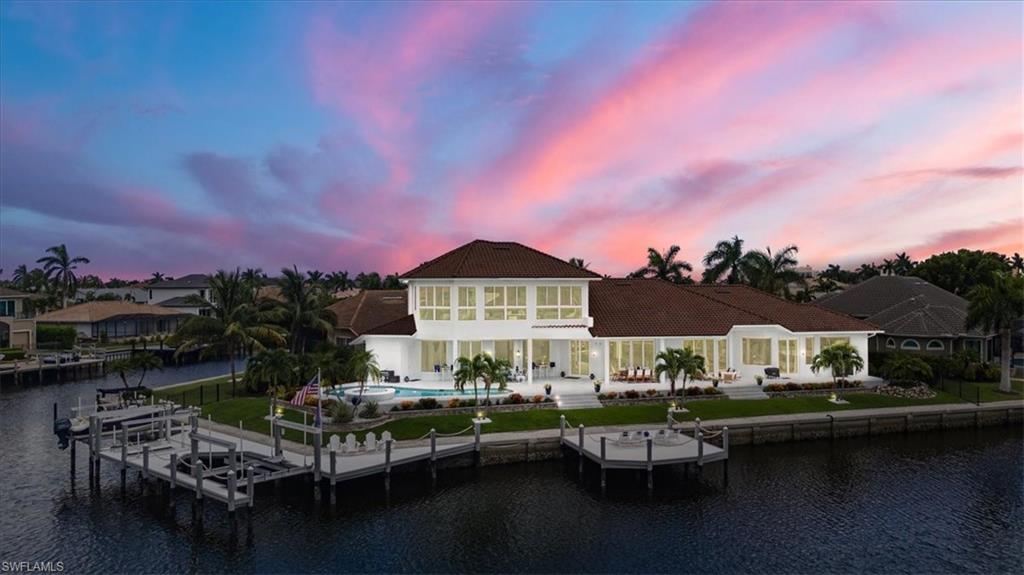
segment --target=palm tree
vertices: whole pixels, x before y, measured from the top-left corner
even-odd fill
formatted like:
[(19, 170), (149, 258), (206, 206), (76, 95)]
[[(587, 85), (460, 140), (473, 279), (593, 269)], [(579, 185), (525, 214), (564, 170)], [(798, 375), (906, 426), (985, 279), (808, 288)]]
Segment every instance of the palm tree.
[(279, 308), (279, 317), (288, 327), (291, 337), (291, 349), (293, 353), (305, 353), (307, 332), (330, 334), (335, 324), (335, 316), (327, 307), (330, 303), (330, 298), (314, 280), (304, 278), (294, 266), (292, 269), (283, 268), (280, 282), (281, 292), (284, 301)]
[(466, 383), (472, 383), (474, 390), (474, 403), (478, 405), (478, 381), (482, 376), (484, 369), (483, 360), (484, 354), (480, 353), (472, 358), (460, 357), (457, 360), (457, 367), (453, 374), (455, 388), (464, 393)]
[(16, 267), (12, 275), (12, 280), (13, 284), (23, 291), (29, 291), (31, 287), (31, 276), (26, 264), (22, 264)]
[(688, 275), (684, 276), (682, 271), (692, 272), (692, 266), (689, 262), (675, 259), (680, 251), (680, 246), (673, 245), (663, 253), (659, 253), (655, 248), (648, 248), (648, 261), (646, 266), (629, 275), (637, 278), (652, 277), (678, 284), (693, 282)]
[(815, 283), (812, 287), (811, 291), (823, 294), (831, 293), (840, 290), (839, 285), (833, 280), (821, 275), (816, 279)]
[(881, 271), (887, 276), (894, 275), (896, 267), (894, 261), (889, 259), (884, 259), (881, 267)]
[(742, 264), (743, 273), (751, 285), (766, 292), (777, 295), (785, 295), (789, 293), (788, 284), (802, 281), (801, 276), (794, 269), (797, 264), (795, 256), (798, 252), (798, 248), (794, 245), (790, 245), (773, 254), (770, 247), (763, 250), (752, 250), (745, 254)]
[(909, 275), (917, 265), (905, 252), (897, 253), (893, 262), (894, 272), (898, 275)]
[(236, 381), (236, 361), (239, 351), (246, 349), (261, 351), (267, 346), (283, 345), (286, 341), (279, 328), (267, 323), (252, 303), (251, 291), (241, 279), (239, 269), (232, 272), (220, 270), (209, 281), (211, 303), (196, 296), (189, 296), (195, 303), (209, 306), (211, 316), (195, 316), (187, 320), (172, 337), (172, 344), (177, 346), (175, 356), (197, 349), (202, 349), (201, 355), (206, 356), (222, 353), (227, 355), (230, 363), (232, 388)]
[(165, 275), (160, 272), (153, 272), (150, 279), (150, 283), (155, 283), (160, 282), (165, 280)]
[(578, 268), (583, 269), (588, 269), (590, 264), (585, 262), (583, 258), (572, 257), (568, 261), (569, 264)]
[(74, 272), (80, 264), (89, 264), (90, 260), (84, 257), (70, 257), (65, 244), (49, 247), (46, 251), (49, 255), (38, 259), (37, 263), (43, 264), (46, 278), (56, 284), (62, 301), (62, 307), (66, 309), (69, 296), (76, 289), (78, 281)]
[(480, 354), (480, 366), (482, 367), (480, 375), (484, 382), (485, 390), (485, 405), (490, 405), (489, 396), (492, 385), (497, 385), (500, 392), (505, 389), (511, 368), (511, 364), (506, 359), (497, 359), (488, 354)]
[(995, 332), (999, 334), (1001, 345), (1001, 374), (999, 390), (1008, 393), (1012, 391), (1010, 379), (1012, 351), (1011, 347), (1012, 327), (1014, 321), (1024, 316), (1024, 276), (1005, 273), (995, 273), (990, 284), (978, 284), (968, 294), (968, 302), (967, 329), (978, 327), (990, 333)]
[(283, 348), (277, 348), (262, 351), (251, 358), (246, 371), (246, 380), (247, 388), (255, 391), (259, 389), (259, 382), (268, 382), (271, 396), (271, 415), (276, 411), (276, 401), (279, 394), (279, 387), (282, 382), (290, 382), (294, 377), (295, 357)]
[(873, 263), (864, 263), (855, 272), (859, 280), (862, 281), (870, 278), (879, 275), (879, 268)]
[(375, 383), (379, 383), (381, 376), (381, 372), (375, 354), (371, 351), (363, 349), (359, 349), (354, 352), (348, 362), (347, 369), (350, 374), (359, 382), (359, 395), (360, 401), (364, 390), (367, 379), (371, 380)]
[(319, 270), (310, 270), (306, 272), (308, 279), (312, 284), (317, 285), (321, 285), (324, 280), (324, 274)]
[(1020, 254), (1015, 252), (1010, 259), (1010, 266), (1012, 271), (1018, 275), (1024, 274), (1024, 259)]
[(331, 290), (333, 292), (349, 290), (353, 284), (352, 280), (348, 277), (348, 271), (336, 271), (328, 274), (325, 279), (327, 285)]
[(819, 354), (815, 355), (812, 360), (811, 369), (816, 374), (823, 369), (829, 368), (833, 382), (833, 389), (837, 389), (837, 382), (840, 377), (846, 377), (863, 369), (864, 361), (855, 347), (848, 343), (838, 343), (822, 349)]
[(160, 357), (154, 354), (146, 352), (135, 354), (127, 358), (118, 359), (110, 362), (107, 370), (117, 373), (126, 389), (130, 388), (127, 379), (137, 372), (141, 372), (136, 387), (141, 387), (147, 372), (155, 369), (160, 370), (163, 366), (163, 362)]
[(262, 268), (248, 268), (241, 272), (241, 279), (247, 287), (252, 292), (254, 299), (259, 297), (259, 288), (262, 287), (264, 276)]
[(702, 283), (715, 283), (721, 280), (722, 275), (727, 273), (726, 282), (730, 284), (742, 283), (743, 278), (742, 273), (743, 245), (744, 241), (737, 236), (727, 240), (719, 241), (714, 248), (705, 255), (702, 261), (705, 267), (702, 277)]

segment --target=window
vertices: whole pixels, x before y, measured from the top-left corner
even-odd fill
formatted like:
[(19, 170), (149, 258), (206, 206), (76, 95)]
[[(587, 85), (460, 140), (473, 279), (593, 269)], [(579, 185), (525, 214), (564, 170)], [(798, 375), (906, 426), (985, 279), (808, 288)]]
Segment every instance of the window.
[(476, 320), (476, 287), (458, 287), (458, 319), (462, 321), (469, 321)]
[(850, 337), (822, 337), (820, 346), (822, 350), (823, 349), (839, 344), (850, 344)]
[(742, 347), (743, 363), (749, 365), (770, 365), (771, 361), (771, 338), (742, 338)]
[(917, 340), (913, 339), (905, 339), (901, 344), (901, 349), (908, 350), (920, 350), (920, 346)]
[(573, 375), (577, 375), (584, 376), (589, 374), (589, 341), (579, 341), (575, 340), (570, 342), (570, 370)]
[(459, 357), (464, 357), (468, 359), (471, 359), (482, 352), (482, 341), (458, 341), (458, 351)]
[(805, 364), (809, 365), (813, 363), (814, 353), (814, 337), (806, 337), (805, 340)]
[(536, 319), (550, 320), (559, 319), (582, 319), (582, 288), (578, 286), (537, 286), (536, 291), (537, 297), (536, 308)]
[(486, 286), (484, 290), (484, 320), (526, 320), (526, 286)]
[(896, 348), (896, 344), (894, 339), (890, 337), (886, 339), (886, 345), (885, 343), (886, 348), (890, 349), (894, 349)]
[(718, 363), (717, 370), (721, 371), (729, 369), (728, 360), (728, 343), (726, 339), (719, 339), (717, 342), (717, 357)]
[(446, 286), (421, 286), (418, 288), (419, 300), (419, 318), (425, 320), (451, 320), (451, 315), (450, 288)]
[(779, 342), (779, 368), (781, 373), (791, 374), (797, 371), (798, 339), (781, 339)]
[(512, 367), (520, 366), (519, 358), (522, 356), (517, 357), (515, 353), (515, 340), (498, 340), (494, 342), (494, 357), (497, 359), (502, 359), (508, 362)]
[(610, 368), (616, 370), (622, 370), (634, 368), (640, 368), (653, 369), (655, 365), (655, 346), (653, 340), (629, 340), (625, 341), (610, 341)]
[(0, 316), (7, 317), (13, 317), (15, 314), (15, 304), (14, 300), (0, 300)]
[(421, 342), (421, 371), (426, 372), (433, 372), (442, 365), (447, 365), (448, 361), (447, 341), (431, 341), (425, 340)]
[(533, 363), (539, 366), (547, 366), (550, 362), (550, 340), (534, 340), (532, 344)]
[(705, 365), (709, 371), (714, 358), (714, 340), (710, 339), (700, 339), (698, 340), (685, 340), (683, 343), (682, 348), (692, 350), (694, 354), (701, 356), (705, 361)]
[(928, 342), (925, 349), (932, 351), (939, 351), (944, 350), (944, 346), (943, 342), (939, 340), (933, 339)]

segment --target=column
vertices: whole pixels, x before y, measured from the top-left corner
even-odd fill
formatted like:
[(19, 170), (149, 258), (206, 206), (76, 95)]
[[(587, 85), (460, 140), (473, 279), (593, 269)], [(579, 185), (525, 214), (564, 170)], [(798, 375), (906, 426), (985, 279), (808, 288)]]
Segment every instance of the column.
[(526, 361), (527, 383), (532, 385), (533, 381), (533, 339), (527, 339), (526, 344), (527, 349), (526, 352)]
[(604, 384), (607, 385), (610, 383), (610, 340), (604, 340), (602, 378)]
[[(666, 349), (665, 340), (664, 338), (660, 338), (656, 340), (656, 357), (658, 353), (660, 353)], [(663, 384), (667, 382), (667, 378), (665, 373), (662, 373), (659, 377), (659, 382)], [(654, 361), (657, 363), (657, 360)]]

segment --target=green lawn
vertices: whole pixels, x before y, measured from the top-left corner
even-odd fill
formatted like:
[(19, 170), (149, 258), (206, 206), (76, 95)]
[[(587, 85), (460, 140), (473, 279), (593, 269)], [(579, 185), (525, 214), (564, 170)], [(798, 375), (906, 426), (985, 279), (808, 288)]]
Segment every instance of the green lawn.
[[(154, 388), (154, 395), (159, 399), (168, 399), (184, 405), (196, 405), (212, 403), (218, 401), (218, 391), (220, 400), (225, 400), (232, 397), (232, 386), (230, 382), (230, 376), (224, 376), (204, 382), (166, 388)], [(235, 391), (239, 397), (248, 395), (241, 377), (236, 377)]]
[(998, 390), (998, 383), (961, 382), (953, 380), (946, 381), (941, 388), (953, 395), (958, 395), (962, 392), (962, 397), (965, 401), (974, 402), (978, 400), (982, 403), (1018, 399), (1024, 398), (1024, 379), (1011, 379), (1011, 386), (1014, 391), (1010, 393), (1004, 393)]
[[(836, 411), (899, 406), (955, 403), (961, 401), (951, 394), (940, 392), (937, 397), (927, 400), (911, 400), (864, 393), (847, 394), (848, 405), (838, 406), (827, 401), (826, 397), (775, 398), (767, 400), (718, 400), (689, 402), (687, 406), (689, 413), (676, 415), (676, 420), (692, 420), (697, 417), (706, 420), (797, 413)], [(558, 428), (560, 415), (564, 413), (571, 425), (607, 426), (666, 422), (667, 404), (613, 406), (602, 408), (563, 411), (550, 409), (515, 412), (496, 412), (489, 415), (493, 422), (484, 426), (485, 433)], [(204, 416), (208, 414), (216, 421), (234, 426), (241, 420), (245, 428), (269, 435), (269, 423), (263, 419), (268, 413), (268, 400), (264, 397), (246, 397), (205, 405), (203, 409)], [(388, 429), (396, 439), (413, 439), (421, 437), (433, 427), (439, 433), (453, 433), (464, 429), (471, 424), (471, 414), (454, 415), (427, 415), (391, 421), (371, 429), (379, 434)], [(286, 420), (302, 422), (302, 414), (292, 410), (285, 410)], [(299, 433), (289, 430), (285, 436), (292, 441), (301, 441)]]

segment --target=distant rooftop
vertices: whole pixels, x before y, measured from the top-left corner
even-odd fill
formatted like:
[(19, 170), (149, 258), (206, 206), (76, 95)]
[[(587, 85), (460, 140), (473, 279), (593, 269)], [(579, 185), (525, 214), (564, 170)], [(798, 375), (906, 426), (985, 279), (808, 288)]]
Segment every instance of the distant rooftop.
[(544, 278), (598, 279), (601, 275), (573, 265), (568, 262), (515, 242), (497, 242), (482, 240), (474, 240), (423, 264), (401, 275), (400, 279)]
[(209, 287), (209, 276), (204, 274), (191, 274), (177, 278), (156, 282), (148, 285), (148, 289), (203, 289)]

